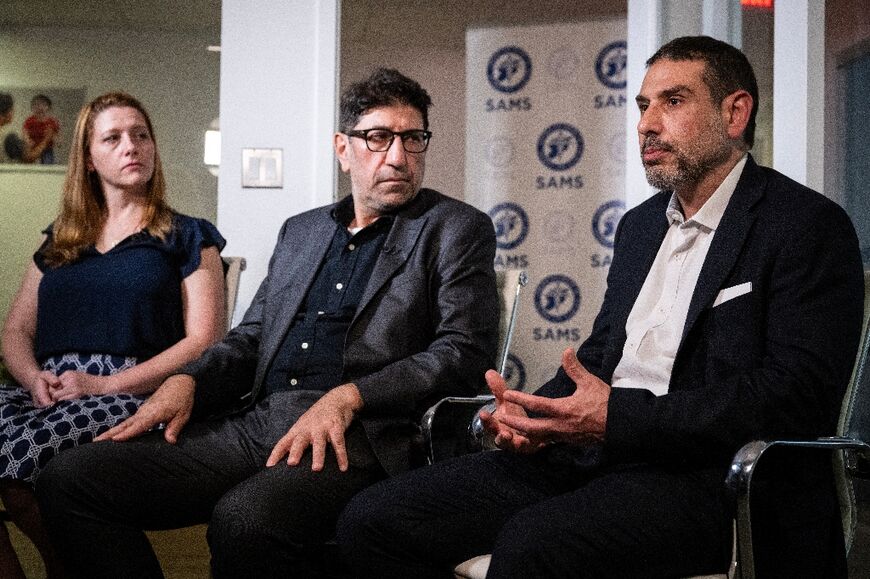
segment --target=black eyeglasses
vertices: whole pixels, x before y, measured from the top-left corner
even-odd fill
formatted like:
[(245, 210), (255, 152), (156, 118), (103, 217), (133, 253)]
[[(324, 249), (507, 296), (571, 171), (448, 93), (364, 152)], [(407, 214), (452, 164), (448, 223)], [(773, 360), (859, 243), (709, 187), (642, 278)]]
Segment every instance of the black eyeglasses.
[(400, 138), (403, 147), (406, 152), (413, 153), (423, 153), (427, 148), (433, 132), (422, 130), (410, 130), (399, 132), (394, 132), (390, 130), (381, 128), (372, 128), (370, 129), (345, 131), (345, 134), (351, 137), (356, 137), (364, 139), (367, 147), (371, 152), (384, 152), (389, 150), (396, 136)]

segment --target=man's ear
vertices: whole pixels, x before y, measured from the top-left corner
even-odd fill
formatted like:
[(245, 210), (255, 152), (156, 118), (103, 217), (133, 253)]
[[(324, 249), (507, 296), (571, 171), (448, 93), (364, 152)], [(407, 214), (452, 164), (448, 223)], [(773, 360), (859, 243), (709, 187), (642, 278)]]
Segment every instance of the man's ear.
[(350, 166), (349, 162), (350, 146), (349, 137), (343, 133), (334, 133), (334, 149), (340, 165), (341, 170), (346, 173), (349, 172)]
[(741, 139), (748, 124), (753, 106), (754, 102), (752, 97), (746, 90), (738, 90), (726, 97), (723, 101), (723, 115), (726, 126), (726, 131), (730, 138), (735, 139)]

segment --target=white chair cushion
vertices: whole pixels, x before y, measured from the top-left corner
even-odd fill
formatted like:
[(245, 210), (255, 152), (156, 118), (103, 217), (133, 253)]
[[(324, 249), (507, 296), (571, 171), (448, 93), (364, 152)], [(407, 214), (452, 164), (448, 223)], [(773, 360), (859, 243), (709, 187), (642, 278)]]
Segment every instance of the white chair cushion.
[(486, 574), (489, 566), (491, 556), (487, 554), (472, 558), (460, 564), (454, 570), (456, 579), (485, 579)]
[[(491, 556), (487, 554), (475, 557), (462, 563), (455, 568), (454, 572), (456, 579), (485, 579), (490, 562)], [(729, 574), (716, 574), (688, 578), (691, 579), (729, 579)]]

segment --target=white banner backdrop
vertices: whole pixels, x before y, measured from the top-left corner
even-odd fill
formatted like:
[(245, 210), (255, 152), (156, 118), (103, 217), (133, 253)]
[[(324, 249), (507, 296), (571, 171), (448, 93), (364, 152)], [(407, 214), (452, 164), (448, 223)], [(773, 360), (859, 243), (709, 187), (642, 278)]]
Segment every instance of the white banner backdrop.
[(626, 53), (624, 20), (507, 28), (469, 29), (466, 35), (466, 200), (489, 214), (495, 224), (498, 247), (495, 269), (525, 269), (531, 278), (521, 298), (520, 313), (506, 375), (510, 387), (532, 390), (553, 376), (565, 347), (576, 348), (588, 334), (603, 299), (616, 224), (624, 211), (624, 172)]

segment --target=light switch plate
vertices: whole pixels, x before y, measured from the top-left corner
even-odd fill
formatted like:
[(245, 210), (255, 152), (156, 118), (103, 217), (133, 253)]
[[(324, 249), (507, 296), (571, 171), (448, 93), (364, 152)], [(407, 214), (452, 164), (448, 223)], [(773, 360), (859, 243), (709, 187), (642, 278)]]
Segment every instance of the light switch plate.
[(242, 148), (242, 187), (249, 188), (283, 188), (283, 170), (282, 163), (283, 149), (252, 148)]

